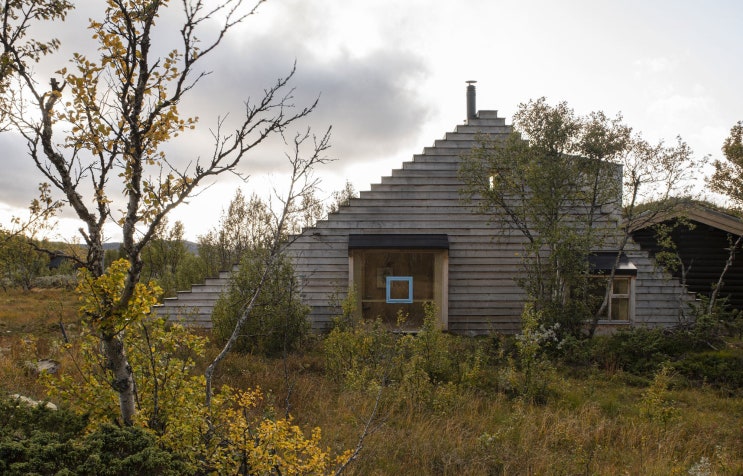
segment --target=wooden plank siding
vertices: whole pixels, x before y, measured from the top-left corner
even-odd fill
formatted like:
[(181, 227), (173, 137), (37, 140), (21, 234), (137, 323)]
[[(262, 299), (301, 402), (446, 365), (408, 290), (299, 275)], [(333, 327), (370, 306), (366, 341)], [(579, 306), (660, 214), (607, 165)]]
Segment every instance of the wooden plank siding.
[[(729, 256), (729, 248), (737, 237), (735, 233), (739, 233), (743, 231), (732, 226), (715, 222), (704, 223), (688, 216), (686, 220), (693, 225), (690, 229), (686, 224), (680, 224), (671, 232), (671, 238), (676, 245), (684, 266), (687, 270), (686, 283), (689, 291), (710, 296), (714, 285), (717, 282)], [(728, 297), (728, 304), (734, 309), (743, 310), (743, 261), (737, 254), (723, 280), (723, 285), (720, 290), (720, 297)], [(642, 247), (652, 255), (661, 250), (655, 235), (655, 231), (652, 226), (634, 231), (633, 237)], [(673, 275), (680, 279), (681, 269), (674, 271)], [(674, 224), (673, 220), (666, 220), (665, 224), (669, 226)], [(734, 219), (740, 224), (741, 220)]]
[[(515, 280), (523, 274), (522, 250), (525, 238), (514, 230), (496, 228), (488, 216), (477, 214), (460, 199), (462, 184), (458, 177), (460, 157), (473, 147), (478, 133), (502, 138), (512, 130), (495, 111), (480, 111), (478, 118), (448, 134), (401, 166), (341, 209), (302, 233), (289, 249), (300, 281), (303, 300), (313, 308), (310, 317), (314, 330), (326, 331), (339, 311), (331, 301), (345, 297), (349, 284), (348, 234), (395, 234), (416, 233), (445, 234), (449, 237), (448, 282), (448, 329), (454, 333), (479, 334), (494, 332), (518, 332), (525, 295)], [(683, 290), (680, 285), (655, 267), (648, 255), (632, 242), (627, 253), (638, 269), (635, 300), (635, 323), (652, 326), (672, 325), (678, 322)], [(619, 210), (608, 210), (604, 218), (615, 228)]]
[[(496, 226), (491, 217), (475, 213), (461, 200), (458, 173), (461, 157), (473, 147), (479, 134), (488, 134), (495, 138), (503, 138), (512, 130), (495, 111), (480, 111), (477, 118), (461, 125), (396, 169), (334, 213), (300, 234), (288, 249), (300, 282), (302, 299), (312, 309), (310, 316), (313, 329), (323, 331), (328, 329), (339, 312), (338, 303), (346, 296), (349, 285), (349, 234), (446, 234), (449, 242), (446, 292), (448, 307), (448, 331), (470, 335), (498, 332), (513, 333), (519, 331), (525, 295), (516, 280), (524, 273), (522, 254), (526, 239), (518, 231)], [(634, 325), (666, 326), (678, 323), (681, 307), (688, 298), (680, 284), (655, 266), (648, 253), (632, 242), (625, 252), (636, 267)], [(158, 312), (194, 325), (211, 327), (211, 312), (216, 299), (229, 283), (230, 271), (165, 301)], [(615, 230), (620, 216), (619, 202), (616, 208), (603, 210), (603, 219), (608, 229)], [(617, 324), (605, 323), (600, 330), (612, 330)], [(610, 236), (605, 249), (611, 251), (614, 240)]]

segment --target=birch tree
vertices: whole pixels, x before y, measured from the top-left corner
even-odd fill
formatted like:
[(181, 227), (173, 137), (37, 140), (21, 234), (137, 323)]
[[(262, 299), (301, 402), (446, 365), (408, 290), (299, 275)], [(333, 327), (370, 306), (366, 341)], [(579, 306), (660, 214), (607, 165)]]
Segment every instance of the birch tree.
[[(117, 298), (85, 316), (93, 325), (100, 338), (113, 389), (118, 393), (122, 423), (131, 426), (135, 408), (135, 392), (131, 370), (121, 336), (129, 323), (125, 317), (142, 272), (141, 250), (151, 241), (168, 214), (195, 193), (199, 186), (225, 173), (233, 172), (255, 147), (312, 111), (314, 104), (294, 109), (289, 85), (294, 69), (264, 89), (263, 95), (255, 100), (246, 100), (238, 124), (228, 131), (221, 120), (213, 130), (213, 148), (204, 159), (192, 158), (185, 168), (166, 153), (167, 144), (175, 137), (195, 129), (199, 118), (182, 114), (178, 106), (208, 73), (198, 66), (219, 47), (228, 32), (254, 14), (263, 0), (250, 5), (242, 0), (223, 0), (215, 3), (198, 0), (178, 1), (181, 23), (160, 22), (162, 13), (172, 6), (168, 0), (107, 0), (102, 17), (91, 20), (88, 26), (96, 55), (74, 53), (68, 63), (60, 63), (54, 78), (42, 78), (33, 66), (44, 54), (57, 61), (58, 40), (31, 40), (29, 27), (41, 21), (59, 22), (74, 5), (66, 1), (6, 0), (2, 7), (2, 91), (0, 110), (5, 122), (26, 141), (29, 155), (44, 180), (61, 195), (83, 224), (79, 231), (87, 247), (85, 266), (93, 278), (104, 275), (104, 224), (115, 224), (123, 237), (122, 254), (129, 263), (125, 282)], [(165, 27), (180, 46), (159, 56), (154, 41)], [(206, 25), (220, 25), (211, 35)]]
[(735, 207), (739, 208), (743, 208), (743, 121), (739, 121), (731, 128), (730, 135), (725, 139), (722, 149), (724, 160), (715, 160), (713, 163), (715, 171), (709, 179), (709, 184), (712, 190), (716, 192), (721, 193), (730, 198), (733, 202)]
[[(489, 215), (494, 224), (525, 239), (523, 254), (525, 272), (519, 282), (548, 325), (560, 322), (564, 332), (593, 334), (609, 300), (612, 280), (634, 229), (653, 220), (661, 213), (673, 207), (675, 198), (689, 195), (692, 175), (699, 165), (688, 146), (680, 138), (674, 145), (650, 144), (623, 122), (621, 116), (610, 118), (600, 111), (581, 117), (564, 103), (552, 106), (541, 98), (521, 105), (514, 117), (514, 132), (503, 141), (482, 137), (479, 144), (463, 161), (460, 174), (465, 184), (462, 195), (480, 212)], [(607, 277), (603, 300), (591, 304), (589, 256), (599, 250), (616, 251), (616, 259)], [(641, 202), (643, 213), (638, 213)]]
[[(708, 181), (712, 190), (723, 194), (732, 200), (738, 213), (743, 207), (743, 121), (739, 121), (731, 128), (730, 135), (725, 139), (722, 149), (724, 160), (717, 160), (713, 163), (715, 171)], [(732, 265), (737, 252), (743, 244), (743, 234), (730, 241), (729, 254), (722, 271), (717, 281), (713, 286), (713, 290), (708, 305), (707, 314), (712, 314), (718, 296), (724, 282), (724, 276)]]
[(520, 105), (514, 117), (515, 132), (502, 141), (483, 136), (479, 144), (463, 162), (459, 173), (465, 183), (464, 196), (477, 210), (490, 216), (493, 224), (507, 232), (522, 236), (525, 240), (522, 256), (524, 260), (524, 273), (519, 283), (549, 326), (559, 322), (564, 332), (579, 333), (588, 309), (577, 309), (583, 302), (571, 298), (577, 289), (584, 289), (588, 266), (588, 254), (606, 240), (611, 225), (616, 226), (617, 214), (607, 214), (606, 209), (620, 209), (622, 183), (617, 181), (620, 171), (615, 159), (627, 146), (630, 134), (619, 118), (611, 119), (598, 112), (586, 118), (579, 116), (564, 102), (552, 107), (543, 98)]

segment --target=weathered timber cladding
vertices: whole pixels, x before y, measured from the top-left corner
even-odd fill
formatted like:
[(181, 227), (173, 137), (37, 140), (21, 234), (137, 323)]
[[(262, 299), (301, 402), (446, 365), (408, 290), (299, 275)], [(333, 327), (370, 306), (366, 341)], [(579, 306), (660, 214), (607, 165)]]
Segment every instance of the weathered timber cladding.
[[(478, 117), (429, 147), (376, 184), (313, 228), (304, 231), (290, 248), (302, 286), (302, 297), (312, 308), (311, 317), (313, 328), (323, 330), (329, 328), (338, 310), (333, 304), (345, 297), (349, 286), (349, 263), (348, 234), (395, 234), (418, 233), (447, 234), (449, 239), (448, 284), (448, 329), (454, 333), (479, 334), (491, 332), (515, 332), (519, 330), (525, 294), (515, 281), (523, 272), (522, 252), (524, 237), (513, 230), (496, 228), (488, 216), (476, 214), (461, 200), (460, 191), (462, 184), (458, 177), (460, 157), (474, 147), (477, 134), (488, 134), (493, 138), (503, 137), (510, 132), (510, 127), (492, 111), (481, 111)], [(655, 268), (647, 254), (632, 242), (626, 252), (638, 268), (635, 302), (635, 323), (652, 326), (672, 325), (678, 322), (683, 291), (680, 285)], [(618, 214), (616, 210), (608, 210), (605, 218), (613, 227)]]
[[(729, 249), (737, 236), (717, 227), (693, 220), (689, 220), (690, 227), (686, 224), (678, 224), (671, 233), (671, 238), (675, 244), (686, 271), (686, 283), (689, 291), (709, 296), (723, 269), (729, 256)], [(736, 256), (732, 264), (725, 274), (720, 292), (720, 297), (725, 297), (733, 309), (743, 310), (743, 260)], [(655, 235), (655, 230), (651, 227), (634, 231), (633, 237), (642, 247), (653, 255), (661, 250)], [(675, 277), (680, 278), (682, 270), (676, 269), (673, 273)], [(675, 223), (670, 220), (663, 223), (667, 226), (671, 226)]]

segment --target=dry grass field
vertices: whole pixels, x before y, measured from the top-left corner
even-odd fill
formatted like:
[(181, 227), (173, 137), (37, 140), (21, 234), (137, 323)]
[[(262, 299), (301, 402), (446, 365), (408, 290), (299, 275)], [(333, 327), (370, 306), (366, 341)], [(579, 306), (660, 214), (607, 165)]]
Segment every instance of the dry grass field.
[[(281, 414), (288, 408), (301, 428), (322, 427), (324, 444), (335, 450), (354, 448), (377, 400), (380, 404), (358, 460), (349, 467), (348, 474), (369, 475), (533, 475), (550, 474), (573, 475), (743, 475), (743, 399), (706, 386), (672, 385), (655, 404), (648, 390), (651, 381), (616, 371), (597, 369), (557, 370), (550, 376), (550, 394), (545, 404), (533, 404), (484, 385), (478, 388), (447, 384), (428, 386), (425, 392), (409, 385), (404, 392), (390, 387), (349, 388), (327, 377), (319, 338), (300, 353), (293, 353), (286, 360), (236, 354), (229, 356), (220, 369), (219, 381), (243, 388), (260, 386), (266, 394), (266, 408)], [(72, 364), (58, 350), (62, 336), (59, 323), (63, 323), (71, 339), (79, 329), (73, 292), (60, 290), (42, 290), (25, 293), (13, 291), (0, 292), (0, 380), (3, 393), (20, 393), (43, 399), (44, 391), (31, 371), (24, 369), (24, 361), (57, 356), (63, 372), (74, 372)], [(214, 345), (207, 350), (211, 356), (218, 350)], [(657, 413), (647, 410), (654, 405)]]

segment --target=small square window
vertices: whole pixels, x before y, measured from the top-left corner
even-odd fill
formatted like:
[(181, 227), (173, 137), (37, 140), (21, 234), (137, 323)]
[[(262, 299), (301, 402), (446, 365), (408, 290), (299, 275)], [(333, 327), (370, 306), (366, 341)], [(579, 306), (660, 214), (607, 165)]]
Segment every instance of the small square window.
[(413, 276), (386, 276), (386, 303), (413, 303)]

